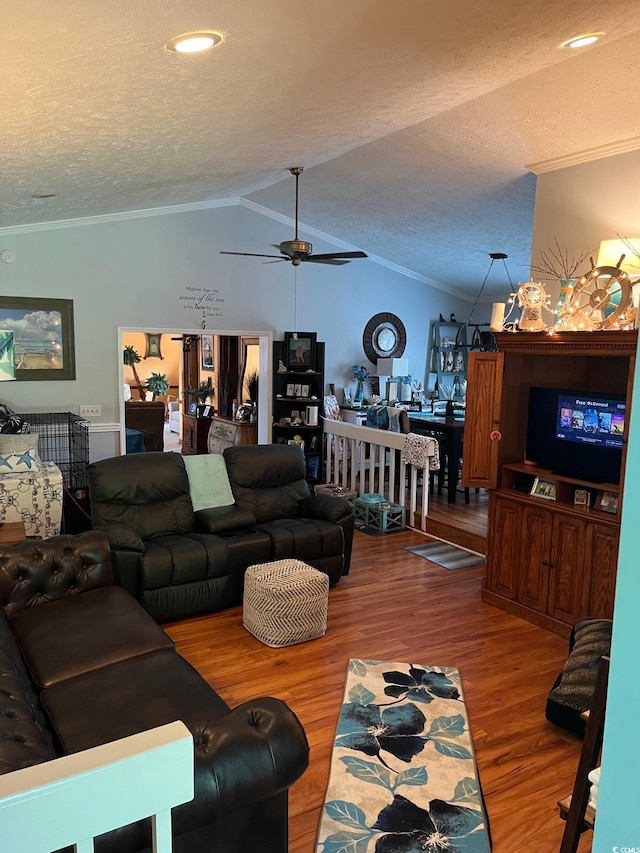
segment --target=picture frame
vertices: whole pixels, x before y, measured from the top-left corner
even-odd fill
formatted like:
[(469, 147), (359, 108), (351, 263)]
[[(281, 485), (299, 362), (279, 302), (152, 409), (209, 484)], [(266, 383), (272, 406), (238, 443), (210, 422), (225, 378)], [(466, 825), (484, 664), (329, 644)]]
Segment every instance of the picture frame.
[(289, 397), (293, 398), (295, 395), (295, 385), (293, 384), (287, 384), (286, 389), (286, 396)]
[(386, 398), (388, 403), (396, 403), (399, 399), (399, 382), (395, 380), (388, 380), (386, 386)]
[(307, 384), (302, 384), (300, 387), (300, 396), (304, 398), (308, 398), (309, 396), (310, 390), (310, 386)]
[(204, 334), (200, 336), (201, 340), (201, 370), (214, 371), (214, 334)]
[(313, 434), (310, 439), (310, 440), (309, 444), (310, 450), (315, 450), (317, 446), (318, 438), (317, 434)]
[(548, 500), (556, 500), (556, 495), (557, 485), (555, 481), (542, 478), (536, 477), (529, 493), (533, 496)]
[(588, 489), (575, 489), (574, 494), (574, 499), (573, 501), (575, 506), (582, 506), (588, 508), (590, 504), (591, 495)]
[(317, 333), (313, 332), (284, 332), (283, 360), (288, 371), (305, 370), (315, 370), (315, 353), (317, 338)]
[(306, 456), (306, 479), (318, 479), (320, 467), (320, 460), (319, 456), (316, 455), (312, 456)]
[(615, 493), (604, 491), (599, 491), (596, 496), (594, 508), (598, 510), (614, 514), (617, 513), (618, 507), (619, 496)]
[(287, 442), (288, 445), (296, 445), (300, 448), (302, 452), (304, 452), (305, 444), (304, 440), (290, 439)]
[(302, 386), (299, 384), (295, 384), (294, 389), (294, 396), (297, 398), (301, 396), (301, 390)]
[(146, 350), (144, 358), (146, 359), (151, 358), (158, 358), (163, 360), (163, 357), (161, 353), (161, 334), (146, 333)]
[(14, 347), (15, 379), (21, 381), (76, 380), (73, 300), (26, 297), (10, 297), (0, 296), (0, 328), (14, 332)]
[(198, 406), (197, 401), (193, 401), (188, 403), (188, 414), (190, 415), (197, 416)]

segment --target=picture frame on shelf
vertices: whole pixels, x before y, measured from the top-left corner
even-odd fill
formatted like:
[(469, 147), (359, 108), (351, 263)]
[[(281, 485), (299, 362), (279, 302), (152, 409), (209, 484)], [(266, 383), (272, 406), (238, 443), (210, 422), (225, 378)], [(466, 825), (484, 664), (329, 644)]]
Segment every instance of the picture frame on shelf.
[(588, 489), (575, 489), (574, 494), (574, 506), (582, 506), (588, 508), (590, 505), (591, 499), (591, 495)]
[(619, 498), (618, 494), (606, 491), (599, 491), (596, 496), (594, 508), (602, 511), (615, 514), (618, 509), (618, 504)]
[(198, 406), (197, 402), (193, 401), (188, 403), (188, 414), (190, 415), (197, 416)]
[(317, 333), (313, 332), (284, 332), (283, 360), (286, 367), (290, 371), (315, 369), (315, 353), (317, 338)]
[(557, 485), (555, 481), (545, 479), (540, 477), (536, 477), (530, 492), (531, 495), (537, 497), (548, 500), (556, 501), (556, 495)]
[(319, 465), (320, 461), (319, 456), (306, 456), (306, 477), (309, 479), (318, 479), (319, 473)]
[(301, 390), (302, 386), (299, 384), (295, 384), (294, 389), (294, 396), (296, 397), (300, 397), (301, 395)]
[(399, 401), (399, 397), (400, 383), (395, 380), (388, 380), (386, 386), (386, 398), (388, 403), (394, 403)]
[(0, 296), (0, 329), (14, 330), (14, 355), (16, 362), (15, 379), (35, 381), (52, 380), (76, 380), (73, 300), (24, 297)]
[(288, 383), (286, 387), (286, 396), (289, 397), (294, 397), (295, 395), (295, 385), (291, 383)]
[(302, 384), (300, 387), (300, 396), (304, 398), (308, 398), (309, 396), (310, 390), (310, 386), (307, 384)]

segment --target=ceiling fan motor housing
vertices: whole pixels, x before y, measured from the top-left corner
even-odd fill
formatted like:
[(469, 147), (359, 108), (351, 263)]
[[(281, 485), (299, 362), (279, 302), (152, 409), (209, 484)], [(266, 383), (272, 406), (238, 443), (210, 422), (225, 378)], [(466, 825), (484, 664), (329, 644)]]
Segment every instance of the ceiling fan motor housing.
[(282, 253), (291, 256), (296, 254), (303, 255), (308, 255), (312, 253), (312, 244), (308, 242), (296, 239), (294, 240), (284, 241), (279, 244), (279, 248)]

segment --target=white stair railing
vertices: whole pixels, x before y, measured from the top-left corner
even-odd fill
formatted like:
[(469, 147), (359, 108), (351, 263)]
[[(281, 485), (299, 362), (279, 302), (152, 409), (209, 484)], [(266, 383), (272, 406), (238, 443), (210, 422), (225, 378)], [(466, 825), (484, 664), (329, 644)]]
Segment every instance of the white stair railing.
[[(406, 435), (347, 423), (341, 421), (324, 419), (325, 447), (325, 481), (361, 493), (370, 492), (381, 494), (387, 501), (405, 507), (407, 526), (415, 527), (414, 519), (418, 513), (420, 530), (426, 531), (426, 521), (428, 510), (429, 478), (430, 474), (428, 460), (422, 468), (402, 461), (402, 451), (405, 445)], [(418, 499), (418, 484), (420, 473), (422, 477), (421, 495)]]
[(171, 808), (194, 798), (194, 757), (193, 738), (184, 724), (178, 721), (100, 746), (0, 776), (0, 849), (9, 853), (45, 853), (72, 845), (77, 853), (94, 853), (94, 837), (143, 818), (152, 817), (152, 850), (156, 853), (172, 853)]

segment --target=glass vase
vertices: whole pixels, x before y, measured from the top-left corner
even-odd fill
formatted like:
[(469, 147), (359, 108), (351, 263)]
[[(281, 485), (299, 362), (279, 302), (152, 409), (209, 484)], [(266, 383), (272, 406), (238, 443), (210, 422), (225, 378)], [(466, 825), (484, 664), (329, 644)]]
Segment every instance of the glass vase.
[(560, 279), (560, 290), (557, 302), (554, 309), (554, 325), (561, 324), (569, 306), (573, 292), (576, 279), (574, 278)]

